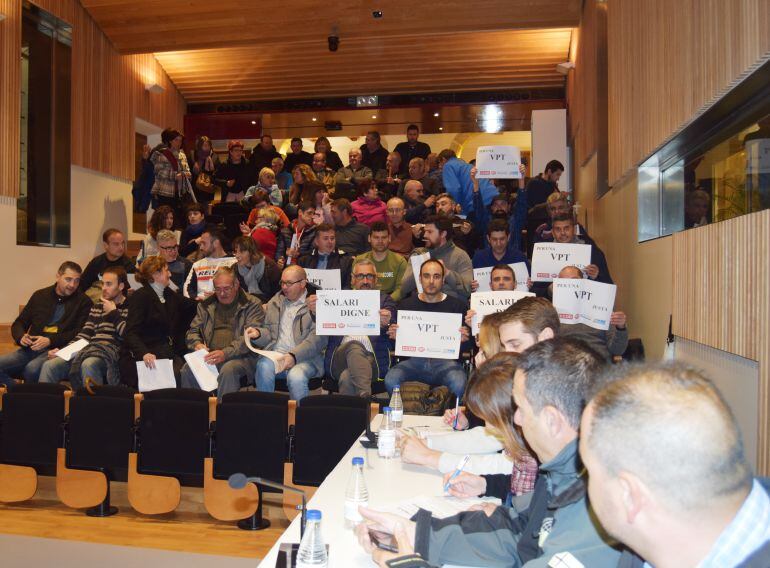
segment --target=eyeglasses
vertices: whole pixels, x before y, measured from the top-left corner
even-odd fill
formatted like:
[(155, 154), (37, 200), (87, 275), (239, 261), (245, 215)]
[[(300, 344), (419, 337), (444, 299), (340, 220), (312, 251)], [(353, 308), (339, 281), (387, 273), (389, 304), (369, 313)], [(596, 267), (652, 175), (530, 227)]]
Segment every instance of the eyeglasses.
[(289, 287), (295, 284), (305, 281), (305, 278), (294, 281), (285, 281), (281, 280), (278, 284), (282, 287)]
[(215, 293), (220, 294), (226, 294), (230, 292), (234, 289), (234, 285), (230, 285), (232, 286), (220, 287), (215, 287), (214, 289)]
[(389, 208), (385, 211), (387, 211), (387, 213), (399, 213), (404, 211), (404, 209), (402, 208)]
[(374, 281), (376, 278), (376, 274), (372, 274), (366, 273), (368, 274), (353, 274), (353, 278), (357, 280), (363, 280), (365, 279)]
[(178, 246), (180, 245), (174, 245), (170, 246), (160, 246), (159, 248), (164, 251), (172, 251), (178, 249)]

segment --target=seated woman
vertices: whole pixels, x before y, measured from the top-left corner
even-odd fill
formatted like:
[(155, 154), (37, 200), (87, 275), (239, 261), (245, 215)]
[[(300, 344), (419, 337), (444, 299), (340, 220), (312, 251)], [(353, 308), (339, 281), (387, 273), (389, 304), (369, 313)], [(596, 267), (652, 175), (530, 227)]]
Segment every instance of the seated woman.
[(303, 201), (310, 199), (309, 188), (304, 187), (310, 182), (320, 183), (311, 168), (311, 167), (305, 164), (298, 164), (292, 171), (294, 182), (289, 191), (289, 204), (294, 207)]
[(183, 230), (179, 244), (179, 254), (185, 257), (193, 253), (199, 249), (200, 242), (200, 238), (206, 227), (205, 205), (201, 203), (192, 203), (187, 208), (187, 214), (188, 226)]
[(276, 255), (278, 234), (282, 223), (275, 211), (269, 206), (264, 206), (256, 210), (257, 214), (256, 222), (253, 228), (249, 228), (241, 223), (241, 231), (244, 236), (250, 236), (256, 244), (258, 250), (267, 257), (274, 259)]
[(179, 373), (184, 362), (181, 356), (184, 352), (184, 336), (187, 326), (183, 315), (185, 298), (180, 294), (175, 293), (168, 287), (171, 275), (166, 260), (159, 256), (150, 256), (142, 262), (137, 273), (137, 279), (144, 285), (131, 295), (126, 325), (124, 343), (129, 355), (121, 360), (121, 379), (128, 385), (136, 387), (138, 382), (135, 362), (141, 362), (148, 368), (154, 368), (157, 359), (172, 359), (175, 376), (179, 386)]
[(334, 223), (331, 214), (331, 204), (332, 200), (323, 184), (316, 183), (311, 185), (311, 189), (310, 193), (311, 197), (309, 201), (314, 204), (315, 208), (313, 216), (313, 225), (319, 225), (323, 223), (333, 225)]
[(244, 197), (244, 205), (248, 208), (253, 205), (251, 198), (258, 190), (263, 189), (268, 193), (269, 199), (272, 205), (281, 208), (286, 205), (285, 192), (278, 187), (275, 174), (272, 169), (265, 167), (260, 170), (257, 184), (248, 188)]
[(274, 296), (280, 289), (279, 283), (281, 275), (281, 271), (276, 262), (259, 251), (253, 239), (248, 236), (239, 236), (233, 242), (233, 254), (237, 260), (237, 269), (244, 290), (257, 297), (264, 303)]
[(137, 256), (137, 265), (141, 264), (144, 259), (150, 256), (158, 255), (159, 251), (156, 238), (159, 231), (164, 229), (174, 231), (179, 240), (182, 232), (173, 230), (175, 220), (174, 211), (169, 205), (161, 205), (153, 213), (148, 223), (148, 233), (141, 242), (139, 254)]
[(387, 224), (386, 205), (379, 197), (377, 184), (374, 180), (362, 179), (357, 184), (357, 191), (358, 197), (351, 204), (353, 211), (353, 215), (358, 222), (365, 224), (370, 227), (373, 223), (380, 221)]

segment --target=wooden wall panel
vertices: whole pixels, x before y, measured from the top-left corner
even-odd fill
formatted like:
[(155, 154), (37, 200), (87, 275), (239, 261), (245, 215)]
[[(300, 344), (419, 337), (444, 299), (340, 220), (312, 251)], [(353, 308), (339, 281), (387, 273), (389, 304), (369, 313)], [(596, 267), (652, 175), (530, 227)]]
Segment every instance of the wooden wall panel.
[(758, 431), (758, 472), (764, 475), (770, 474), (770, 339), (770, 230), (770, 209), (730, 220), (675, 234), (673, 238), (673, 330), (676, 335), (759, 362)]
[[(73, 25), (72, 74), (72, 117), (71, 158), (73, 164), (127, 180), (134, 177), (134, 118), (138, 117), (161, 127), (170, 126), (182, 129), (186, 102), (152, 55), (120, 55), (77, 0), (35, 0), (35, 4)], [(21, 0), (0, 0), (0, 11), (7, 17), (0, 25), (0, 141), (4, 151), (0, 154), (0, 195), (17, 197), (19, 181), (19, 101)], [(151, 94), (144, 89), (145, 82), (156, 82), (166, 89), (161, 95)]]
[(608, 0), (609, 129), (609, 180), (612, 185), (672, 135), (696, 116), (700, 109), (714, 101), (748, 70), (762, 59), (770, 56), (770, 1), (761, 0)]

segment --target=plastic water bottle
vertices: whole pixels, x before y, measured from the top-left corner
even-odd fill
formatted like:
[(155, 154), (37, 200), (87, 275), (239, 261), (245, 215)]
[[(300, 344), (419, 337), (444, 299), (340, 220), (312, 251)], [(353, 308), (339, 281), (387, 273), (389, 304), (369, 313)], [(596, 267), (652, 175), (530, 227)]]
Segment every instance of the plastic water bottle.
[(345, 510), (345, 528), (352, 528), (364, 520), (358, 510), (358, 506), (367, 506), (369, 496), (364, 477), (363, 467), (364, 461), (362, 457), (354, 457), (352, 460), (352, 472), (346, 489)]
[(389, 405), (391, 409), (391, 414), (393, 422), (395, 428), (400, 428), (403, 421), (403, 405), (400, 393), (400, 387), (394, 387)]
[(323, 541), (321, 530), (321, 511), (317, 510), (308, 510), (306, 528), (298, 549), (296, 565), (297, 568), (326, 568), (328, 561), (326, 547)]
[(383, 408), (383, 419), (378, 434), (378, 456), (388, 459), (396, 457), (396, 434), (394, 426), (390, 407)]

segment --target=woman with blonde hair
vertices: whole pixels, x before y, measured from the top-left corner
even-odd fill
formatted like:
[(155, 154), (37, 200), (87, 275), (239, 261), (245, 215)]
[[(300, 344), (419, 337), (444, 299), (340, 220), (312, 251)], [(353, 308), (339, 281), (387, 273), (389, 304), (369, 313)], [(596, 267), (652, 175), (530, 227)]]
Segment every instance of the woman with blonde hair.
[(256, 214), (254, 227), (250, 228), (242, 223), (241, 227), (241, 231), (244, 236), (251, 236), (260, 252), (271, 259), (275, 259), (277, 247), (277, 236), (279, 231), (283, 224), (278, 214), (273, 210), (272, 206), (266, 204), (261, 207), (255, 209)]

